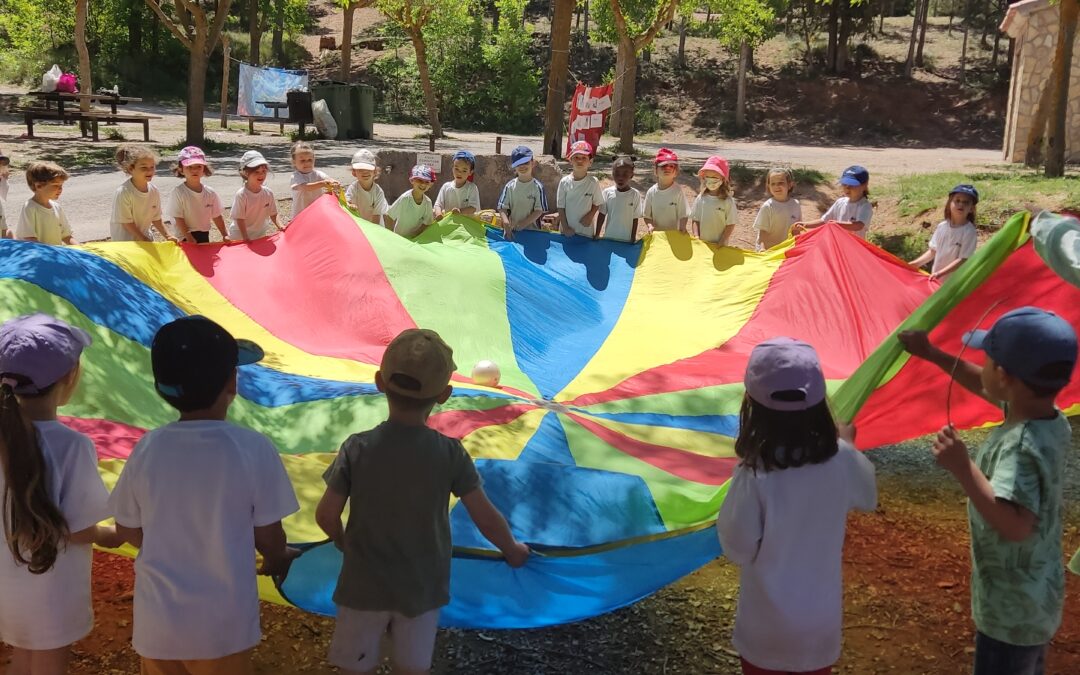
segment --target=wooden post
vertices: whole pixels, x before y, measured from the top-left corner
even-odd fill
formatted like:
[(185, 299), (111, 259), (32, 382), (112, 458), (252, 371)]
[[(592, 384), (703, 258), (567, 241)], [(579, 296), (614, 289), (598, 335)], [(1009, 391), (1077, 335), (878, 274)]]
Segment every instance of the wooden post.
[(435, 134), (429, 134), (429, 152), (435, 152)]
[(221, 99), (221, 109), (220, 126), (224, 129), (228, 129), (228, 93), (230, 70), (230, 45), (228, 35), (223, 33), (221, 37), (223, 48), (223, 69)]
[(495, 154), (499, 155), (501, 152), (502, 140), (503, 140), (501, 136), (496, 136), (495, 145)]

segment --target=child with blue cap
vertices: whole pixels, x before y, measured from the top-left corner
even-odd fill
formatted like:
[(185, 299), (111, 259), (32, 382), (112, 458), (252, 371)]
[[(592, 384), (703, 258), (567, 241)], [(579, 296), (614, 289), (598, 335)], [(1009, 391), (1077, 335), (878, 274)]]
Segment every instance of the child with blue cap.
[(976, 208), (979, 198), (978, 190), (971, 184), (959, 184), (950, 191), (944, 210), (945, 219), (937, 226), (930, 240), (927, 251), (909, 263), (910, 267), (917, 270), (932, 260), (931, 279), (941, 279), (956, 270), (962, 263), (973, 255), (977, 247), (977, 231), (975, 226)]
[(1057, 395), (1070, 381), (1077, 357), (1077, 336), (1072, 326), (1059, 316), (1035, 307), (1020, 307), (1001, 316), (989, 330), (975, 330), (964, 337), (967, 346), (984, 351), (987, 359), (982, 367), (949, 354), (931, 344), (925, 331), (904, 331), (898, 336), (908, 352), (953, 373), (958, 383), (993, 404), (1004, 406), (1005, 420), (977, 450), (973, 460), (951, 424), (942, 428), (933, 445), (936, 462), (953, 474), (967, 495), (972, 555), (972, 613), (977, 630), (974, 675), (1005, 674), (1042, 675), (1048, 645), (1061, 624), (1064, 595), (1064, 571), (1062, 545), (1062, 480), (1071, 432), (1069, 422), (1054, 402)]
[(443, 184), (439, 191), (434, 204), (434, 215), (437, 220), (447, 213), (459, 213), (467, 215), (474, 215), (480, 209), (480, 202), (479, 191), (473, 180), (476, 162), (474, 154), (466, 150), (460, 150), (453, 156), (452, 167), (452, 180)]
[(801, 234), (807, 230), (819, 227), (827, 222), (834, 221), (842, 228), (861, 238), (866, 239), (873, 213), (873, 207), (868, 198), (869, 194), (868, 182), (870, 177), (867, 169), (858, 165), (853, 165), (844, 170), (839, 180), (843, 193), (820, 218), (812, 221), (801, 221), (794, 224), (792, 228), (793, 234)]
[(536, 163), (531, 149), (525, 146), (518, 146), (511, 152), (511, 166), (517, 175), (505, 185), (500, 196), (497, 207), (505, 239), (512, 240), (515, 232), (526, 228), (537, 229), (539, 220), (548, 208), (545, 189), (540, 181), (533, 177), (533, 171)]

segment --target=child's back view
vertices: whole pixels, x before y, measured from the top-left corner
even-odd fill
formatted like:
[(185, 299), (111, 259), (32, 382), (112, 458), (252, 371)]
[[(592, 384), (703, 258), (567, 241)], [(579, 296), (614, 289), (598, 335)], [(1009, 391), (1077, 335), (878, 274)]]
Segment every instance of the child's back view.
[[(373, 429), (348, 437), (324, 478), (328, 486), (315, 515), (320, 526), (344, 552), (344, 562), (333, 600), (338, 606), (337, 622), (328, 660), (348, 673), (373, 672), (380, 662), (380, 637), (391, 628), (395, 666), (410, 673), (430, 670), (440, 607), (448, 603), (451, 547), (448, 507), (450, 494), (459, 497), (481, 532), (503, 552), (511, 566), (523, 565), (530, 550), (515, 540), (502, 516), (487, 499), (472, 461), (460, 442), (429, 428), (425, 422), (434, 405), (446, 401), (452, 390), (448, 383), (455, 368), (450, 347), (432, 330), (410, 329), (397, 336), (386, 349), (375, 383), (387, 395), (389, 419)], [(348, 526), (343, 530), (340, 518), (347, 502), (351, 502)]]
[(251, 651), (260, 640), (259, 605), (254, 561), (256, 549), (265, 557), (261, 574), (284, 573), (294, 552), (286, 548), (281, 520), (298, 510), (298, 503), (278, 453), (267, 437), (224, 421), (236, 391), (237, 366), (257, 362), (263, 354), (255, 344), (235, 340), (225, 329), (204, 317), (182, 317), (160, 329), (154, 339), (151, 353), (156, 389), (180, 414), (180, 420), (147, 433), (134, 449), (110, 498), (120, 535), (140, 549), (135, 565), (133, 648), (142, 658), (142, 674), (211, 673), (252, 674)]
[(759, 344), (752, 352), (745, 375), (746, 395), (742, 406), (736, 452), (740, 459), (718, 517), (717, 528), (724, 554), (740, 566), (740, 594), (732, 642), (743, 660), (743, 673), (829, 673), (841, 652), (842, 599), (841, 563), (847, 514), (851, 509), (872, 510), (876, 505), (876, 488), (873, 465), (846, 440), (837, 438), (837, 427), (829, 412), (824, 378), (814, 349), (805, 343), (781, 336)]

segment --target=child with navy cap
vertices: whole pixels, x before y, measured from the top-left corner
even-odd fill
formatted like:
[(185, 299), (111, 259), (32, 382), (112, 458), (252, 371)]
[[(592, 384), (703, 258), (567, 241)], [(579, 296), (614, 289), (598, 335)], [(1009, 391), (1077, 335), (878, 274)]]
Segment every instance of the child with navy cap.
[(525, 229), (537, 229), (541, 217), (548, 209), (545, 189), (540, 181), (533, 177), (533, 171), (536, 163), (531, 149), (525, 146), (518, 146), (511, 152), (511, 164), (516, 176), (504, 186), (497, 205), (504, 236), (508, 240), (512, 240), (515, 232)]
[(869, 194), (868, 184), (870, 176), (868, 170), (861, 166), (853, 165), (844, 170), (839, 180), (843, 193), (818, 220), (796, 222), (791, 232), (799, 234), (822, 225), (827, 222), (834, 221), (844, 229), (861, 238), (866, 239), (873, 213), (873, 207), (868, 198)]
[(0, 510), (6, 542), (0, 560), (0, 641), (13, 647), (9, 673), (66, 673), (71, 644), (87, 635), (93, 627), (90, 579), (93, 543), (112, 548), (122, 543), (113, 528), (96, 525), (111, 515), (107, 507), (108, 493), (97, 470), (97, 456), (92, 440), (57, 421), (57, 409), (70, 401), (80, 381), (80, 355), (92, 342), (87, 332), (43, 313), (14, 318), (0, 326), (0, 496)]
[(1061, 623), (1064, 594), (1064, 572), (1062, 542), (1062, 480), (1071, 432), (1069, 422), (1054, 403), (1056, 395), (1069, 383), (1077, 357), (1077, 335), (1062, 317), (1035, 307), (1022, 307), (1002, 315), (989, 330), (976, 330), (964, 336), (967, 346), (984, 351), (987, 359), (982, 367), (959, 359), (932, 345), (924, 331), (905, 331), (898, 336), (907, 351), (955, 374), (956, 382), (993, 404), (1004, 406), (1005, 420), (976, 451), (973, 460), (952, 426), (941, 428), (932, 450), (938, 463), (954, 475), (968, 497), (968, 512), (972, 544), (972, 614), (977, 628), (974, 675), (1041, 675), (1048, 645)]
[(842, 551), (848, 511), (872, 511), (878, 502), (873, 464), (853, 446), (854, 427), (835, 424), (826, 397), (826, 382), (816, 351), (808, 343), (778, 336), (757, 345), (750, 355), (744, 380), (746, 393), (740, 413), (740, 430), (734, 447), (739, 460), (718, 517), (717, 529), (724, 554), (740, 567), (740, 591), (732, 642), (741, 657), (743, 675), (827, 675), (841, 654), (842, 604)]
[(266, 436), (226, 421), (227, 412), (237, 393), (238, 367), (259, 361), (264, 353), (255, 343), (235, 339), (224, 328), (203, 316), (184, 317), (163, 326), (152, 339), (151, 358), (156, 392), (179, 412), (179, 420), (147, 433), (131, 452), (110, 499), (120, 535), (141, 549), (135, 563), (133, 647), (142, 659), (141, 674), (194, 673), (252, 675), (251, 651), (261, 640), (258, 591), (254, 563), (256, 550), (264, 556), (260, 574), (283, 576), (297, 552), (287, 547), (281, 520), (300, 508), (277, 450)]
[(437, 178), (433, 169), (426, 165), (415, 165), (410, 172), (411, 190), (402, 194), (390, 207), (384, 216), (384, 222), (386, 227), (407, 238), (414, 238), (423, 232), (435, 219), (432, 202), (426, 194)]
[(932, 260), (931, 279), (941, 279), (957, 269), (962, 263), (973, 255), (977, 247), (977, 231), (974, 224), (976, 208), (979, 198), (978, 190), (970, 184), (959, 184), (950, 191), (944, 210), (945, 219), (937, 226), (931, 238), (927, 251), (909, 263), (911, 267), (917, 270)]
[(446, 213), (461, 213), (467, 215), (474, 215), (480, 209), (480, 202), (479, 191), (473, 180), (476, 162), (474, 154), (466, 150), (460, 150), (453, 156), (452, 165), (452, 172), (453, 180), (445, 182), (440, 189), (434, 204), (434, 212), (435, 218), (440, 218)]

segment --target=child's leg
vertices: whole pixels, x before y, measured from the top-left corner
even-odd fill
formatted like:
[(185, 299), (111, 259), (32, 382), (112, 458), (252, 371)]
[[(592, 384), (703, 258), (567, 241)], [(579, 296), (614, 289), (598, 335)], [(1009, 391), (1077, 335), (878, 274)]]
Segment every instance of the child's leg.
[(395, 612), (390, 626), (395, 673), (403, 675), (424, 675), (430, 672), (440, 610), (435, 609), (415, 617), (408, 618)]
[(761, 668), (740, 657), (742, 671), (743, 675), (829, 675), (833, 672), (831, 666), (812, 671), (801, 671), (797, 672), (789, 671), (778, 671)]
[(1047, 645), (1031, 646), (1018, 646), (999, 641), (980, 632), (976, 632), (975, 660), (973, 675), (1043, 675), (1045, 656)]
[(49, 650), (28, 650), (16, 648), (12, 648), (12, 657), (7, 671), (8, 675), (62, 675), (66, 673), (70, 658), (70, 647), (66, 646), (61, 648)]
[(342, 606), (338, 606), (337, 620), (328, 653), (328, 661), (342, 670), (345, 675), (357, 675), (375, 672), (380, 662), (380, 642), (391, 622), (391, 614), (387, 612), (353, 610)]
[(247, 650), (216, 659), (194, 660), (167, 660), (141, 659), (141, 675), (254, 675), (254, 668), (252, 660), (253, 649)]

